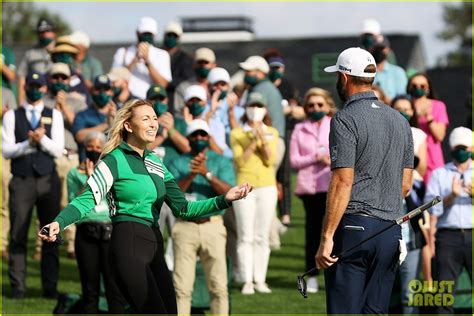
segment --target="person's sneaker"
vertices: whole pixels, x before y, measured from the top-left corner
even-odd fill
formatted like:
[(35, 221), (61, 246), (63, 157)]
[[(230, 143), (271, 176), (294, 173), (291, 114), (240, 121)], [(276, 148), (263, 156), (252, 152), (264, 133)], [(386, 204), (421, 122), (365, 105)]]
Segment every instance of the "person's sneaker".
[(310, 293), (317, 293), (319, 291), (319, 287), (317, 278), (315, 277), (311, 277), (308, 279), (307, 286), (307, 292)]
[(260, 293), (272, 293), (271, 289), (270, 289), (266, 283), (256, 283), (255, 286), (255, 290)]
[(252, 283), (248, 282), (250, 283), (245, 283), (242, 289), (241, 293), (244, 295), (250, 295), (255, 294), (254, 286), (253, 283)]

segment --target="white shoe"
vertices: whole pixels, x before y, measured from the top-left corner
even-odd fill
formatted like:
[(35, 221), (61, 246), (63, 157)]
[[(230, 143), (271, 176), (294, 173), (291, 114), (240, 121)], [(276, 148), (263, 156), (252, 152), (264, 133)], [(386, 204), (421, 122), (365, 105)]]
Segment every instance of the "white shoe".
[(308, 279), (307, 286), (307, 292), (310, 293), (317, 293), (319, 291), (319, 287), (317, 278), (315, 277), (311, 277)]
[(250, 283), (245, 283), (241, 291), (242, 294), (245, 295), (250, 295), (255, 294), (254, 286), (253, 283), (249, 282)]
[(271, 289), (270, 289), (266, 283), (256, 283), (255, 286), (255, 290), (260, 293), (272, 293)]

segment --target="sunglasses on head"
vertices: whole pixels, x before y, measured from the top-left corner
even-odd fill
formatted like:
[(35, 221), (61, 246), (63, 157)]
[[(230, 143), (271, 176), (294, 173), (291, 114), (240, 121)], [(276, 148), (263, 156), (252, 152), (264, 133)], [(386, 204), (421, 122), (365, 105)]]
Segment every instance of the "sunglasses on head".
[(321, 102), (318, 102), (314, 103), (308, 103), (307, 106), (309, 108), (315, 108), (317, 107), (322, 108), (324, 105), (325, 104)]
[(196, 131), (191, 134), (190, 135), (191, 138), (197, 137), (199, 136), (204, 137), (208, 136), (208, 133), (206, 131), (202, 130), (198, 130)]

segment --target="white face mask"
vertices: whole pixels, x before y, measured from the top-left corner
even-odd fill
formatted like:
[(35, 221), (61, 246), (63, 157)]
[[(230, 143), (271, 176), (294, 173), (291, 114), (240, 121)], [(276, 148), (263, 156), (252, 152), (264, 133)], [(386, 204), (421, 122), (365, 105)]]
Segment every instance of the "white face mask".
[(263, 120), (267, 112), (266, 108), (253, 107), (249, 107), (247, 108), (246, 109), (246, 114), (249, 121), (258, 122), (264, 121)]

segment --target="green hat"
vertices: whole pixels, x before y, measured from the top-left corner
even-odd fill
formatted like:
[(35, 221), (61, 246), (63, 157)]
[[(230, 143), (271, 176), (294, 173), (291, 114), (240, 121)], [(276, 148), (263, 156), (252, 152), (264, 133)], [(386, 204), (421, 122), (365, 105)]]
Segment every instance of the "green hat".
[(159, 85), (152, 85), (148, 90), (146, 96), (147, 99), (153, 99), (157, 97), (160, 97), (167, 98), (167, 93), (165, 88)]
[(267, 101), (264, 95), (260, 93), (256, 92), (251, 92), (253, 93), (250, 93), (247, 99), (246, 105), (255, 104), (260, 104), (266, 106), (267, 106)]

